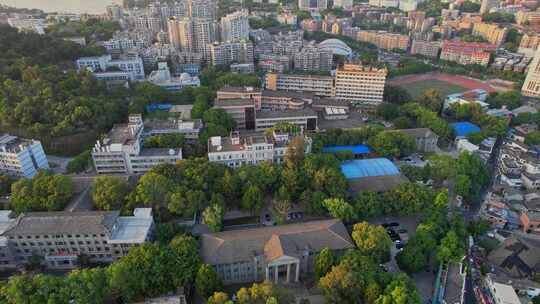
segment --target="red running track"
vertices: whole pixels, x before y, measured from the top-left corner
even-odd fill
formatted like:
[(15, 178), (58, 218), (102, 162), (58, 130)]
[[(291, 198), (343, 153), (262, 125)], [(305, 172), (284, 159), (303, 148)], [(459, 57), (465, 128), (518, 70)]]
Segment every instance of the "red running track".
[(446, 82), (463, 87), (470, 90), (475, 89), (484, 89), (489, 93), (497, 91), (493, 87), (486, 83), (479, 80), (459, 75), (454, 75), (439, 73), (428, 73), (424, 74), (407, 75), (394, 78), (388, 81), (388, 84), (396, 86), (401, 86), (427, 80), (437, 80)]

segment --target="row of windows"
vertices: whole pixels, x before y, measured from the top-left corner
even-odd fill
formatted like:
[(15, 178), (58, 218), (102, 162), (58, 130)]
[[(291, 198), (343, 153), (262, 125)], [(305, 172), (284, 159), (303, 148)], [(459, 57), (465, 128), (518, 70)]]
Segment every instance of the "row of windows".
[[(91, 238), (96, 238), (99, 236), (96, 234), (73, 234), (75, 235), (69, 234), (64, 235), (62, 234), (59, 234), (55, 235), (27, 235), (26, 237), (18, 234), (17, 239), (24, 239), (22, 238), (31, 239), (37, 239), (44, 238), (42, 239), (55, 238), (73, 238), (71, 237), (79, 238), (83, 237), (86, 238), (93, 237)], [(104, 234), (99, 234), (100, 237), (106, 237), (106, 235)], [(12, 239), (15, 239), (15, 236), (11, 236), (8, 238)]]

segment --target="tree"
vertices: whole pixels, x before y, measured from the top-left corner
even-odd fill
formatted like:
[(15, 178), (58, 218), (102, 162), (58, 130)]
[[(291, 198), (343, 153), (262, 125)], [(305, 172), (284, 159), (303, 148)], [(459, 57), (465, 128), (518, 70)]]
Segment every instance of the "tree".
[(318, 279), (324, 276), (329, 272), (336, 262), (336, 258), (333, 252), (327, 246), (320, 251), (315, 260), (314, 271)]
[(471, 13), (475, 13), (479, 11), (480, 9), (480, 4), (476, 3), (466, 0), (461, 5), (460, 9), (462, 12)]
[(447, 261), (452, 261), (456, 262), (460, 260), (464, 255), (465, 251), (459, 238), (455, 231), (451, 230), (446, 235), (441, 241), (441, 243), (437, 250), (437, 256), (438, 260), (442, 262)]
[(385, 85), (383, 98), (384, 102), (389, 103), (400, 105), (404, 104), (412, 100), (412, 98), (408, 92), (408, 91), (400, 87), (389, 85)]
[(352, 233), (352, 237), (361, 254), (372, 257), (381, 264), (388, 261), (390, 257), (390, 249), (393, 243), (383, 227), (372, 225), (366, 222), (362, 222), (354, 225)]
[(222, 230), (223, 226), (223, 218), (224, 214), (223, 205), (213, 204), (205, 209), (203, 213), (203, 219), (204, 223), (208, 225), (210, 229), (214, 232), (218, 232)]
[(373, 303), (378, 304), (420, 304), (421, 300), (417, 290), (413, 282), (404, 274), (398, 274), (388, 285), (385, 289), (384, 294), (380, 295), (378, 299)]
[(284, 161), (289, 168), (297, 168), (300, 163), (305, 157), (305, 144), (303, 136), (297, 136), (293, 138), (289, 144), (284, 157)]
[(525, 136), (525, 143), (531, 145), (536, 145), (540, 144), (540, 131), (532, 131)]
[(258, 187), (253, 185), (249, 185), (247, 189), (244, 193), (241, 204), (242, 209), (251, 211), (256, 212), (262, 209), (264, 205), (264, 199), (263, 195), (261, 191)]
[(72, 270), (65, 279), (66, 283), (64, 288), (68, 291), (71, 300), (76, 303), (87, 304), (96, 304), (105, 302), (105, 300), (110, 294), (110, 289), (106, 269), (98, 267), (89, 269), (75, 270)]
[(9, 194), (11, 190), (11, 186), (13, 182), (13, 181), (9, 176), (0, 174), (0, 195), (5, 195)]
[(226, 293), (222, 292), (215, 292), (213, 295), (208, 298), (207, 304), (228, 304), (233, 302), (229, 300), (229, 296)]
[(92, 160), (91, 150), (86, 150), (81, 153), (73, 158), (67, 165), (66, 168), (66, 173), (79, 173), (85, 171), (90, 164), (91, 164)]
[(207, 264), (202, 264), (199, 269), (196, 276), (195, 282), (195, 286), (198, 294), (205, 298), (209, 297), (217, 291), (221, 290), (222, 286), (221, 280), (212, 266)]
[(393, 157), (398, 158), (403, 156), (408, 155), (414, 151), (415, 147), (415, 143), (413, 139), (409, 136), (400, 131), (383, 131), (378, 134), (374, 137), (369, 140), (369, 145), (380, 155), (384, 157)]
[(67, 204), (72, 197), (73, 189), (72, 181), (68, 176), (62, 175), (57, 175), (44, 171), (40, 171), (31, 179), (21, 179), (12, 184), (12, 191), (10, 199), (10, 207), (17, 213), (33, 211), (55, 211), (62, 210)]
[(158, 210), (164, 207), (163, 204), (168, 201), (169, 192), (171, 191), (172, 187), (170, 180), (164, 176), (159, 174), (151, 171), (144, 174), (139, 180), (134, 192), (136, 202), (148, 207), (152, 207), (153, 209)]
[(457, 194), (461, 196), (466, 198), (469, 197), (472, 185), (471, 184), (471, 180), (469, 176), (462, 174), (458, 174), (456, 178), (455, 190)]
[(439, 112), (442, 106), (444, 99), (442, 95), (438, 90), (432, 89), (428, 89), (421, 94), (418, 100), (419, 103), (432, 111), (437, 112)]
[(388, 121), (390, 121), (399, 117), (399, 106), (395, 104), (389, 103), (381, 103), (377, 108), (377, 115)]
[(353, 303), (352, 299), (356, 297), (357, 291), (353, 274), (345, 265), (332, 266), (332, 270), (319, 280), (319, 285), (328, 303)]
[(351, 205), (341, 198), (331, 198), (323, 200), (323, 205), (328, 211), (331, 216), (338, 218), (346, 222), (353, 220), (355, 218), (354, 209)]
[(125, 203), (126, 197), (129, 191), (129, 186), (126, 181), (116, 177), (104, 176), (100, 176), (94, 180), (91, 191), (91, 196), (94, 203), (99, 210), (111, 211), (112, 210), (119, 210), (123, 208)]

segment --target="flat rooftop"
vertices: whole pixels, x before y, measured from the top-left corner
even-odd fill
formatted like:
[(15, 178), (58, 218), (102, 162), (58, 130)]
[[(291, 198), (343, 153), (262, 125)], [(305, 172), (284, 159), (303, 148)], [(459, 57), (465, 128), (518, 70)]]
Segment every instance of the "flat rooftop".
[(306, 109), (297, 110), (277, 111), (258, 111), (256, 114), (256, 118), (259, 119), (286, 118), (303, 117), (316, 118), (317, 116), (316, 112), (311, 109), (306, 108)]
[(352, 160), (346, 161), (341, 164), (341, 170), (347, 179), (352, 179), (370, 177), (390, 175), (399, 175), (400, 173), (399, 169), (387, 158), (370, 158), (372, 159)]
[(153, 221), (152, 217), (145, 218), (141, 217), (133, 216), (129, 216), (125, 217), (118, 217), (115, 227), (116, 228), (107, 243), (115, 244), (122, 243), (144, 243), (148, 236), (153, 225)]
[(241, 107), (241, 106), (245, 107), (250, 106), (254, 107), (255, 105), (254, 101), (251, 99), (245, 98), (247, 99), (225, 99), (217, 100), (214, 102), (214, 106), (222, 108), (229, 107)]
[(28, 147), (29, 146), (35, 143), (35, 141), (28, 139), (22, 138), (15, 136), (7, 134), (5, 134), (0, 136), (0, 152), (18, 153), (22, 151)]

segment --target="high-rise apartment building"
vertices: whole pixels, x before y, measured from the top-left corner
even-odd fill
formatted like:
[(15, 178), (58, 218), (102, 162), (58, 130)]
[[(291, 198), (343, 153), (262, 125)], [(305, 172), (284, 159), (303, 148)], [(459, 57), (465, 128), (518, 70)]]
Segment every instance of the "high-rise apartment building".
[(45, 170), (49, 169), (48, 160), (40, 142), (36, 140), (20, 138), (20, 137), (5, 134), (0, 136), (0, 173), (8, 175), (16, 178), (20, 177), (31, 178), (41, 169)]
[(217, 16), (217, 2), (213, 0), (187, 0), (188, 12), (188, 16), (192, 18), (203, 18), (213, 20), (215, 20)]
[(294, 69), (301, 71), (328, 71), (332, 68), (333, 56), (332, 52), (323, 50), (315, 45), (311, 44), (303, 47), (300, 52), (294, 53)]
[(386, 68), (377, 68), (369, 66), (364, 66), (360, 64), (344, 64), (343, 67), (339, 67), (336, 71), (335, 80), (335, 95), (336, 99), (344, 100), (359, 105), (369, 107), (377, 106), (379, 104), (383, 102), (383, 95), (387, 72)]
[(328, 6), (328, 1), (326, 0), (298, 0), (298, 3), (299, 9), (309, 11), (320, 11), (324, 10), (329, 7)]
[(193, 40), (193, 32), (192, 21), (188, 18), (180, 18), (172, 17), (168, 22), (168, 28), (170, 44), (177, 49), (181, 51), (188, 52), (192, 50), (194, 45)]
[(521, 91), (523, 95), (533, 97), (540, 97), (540, 47), (536, 52), (532, 62), (529, 66), (527, 75), (523, 86)]
[(250, 31), (248, 16), (249, 18), (249, 14), (247, 10), (240, 10), (222, 17), (221, 22), (221, 40), (225, 42), (232, 42), (249, 39), (249, 29)]
[(199, 18), (183, 18), (179, 19), (172, 17), (168, 22), (170, 44), (179, 50), (185, 52), (196, 52), (204, 55), (208, 54), (208, 45), (217, 41), (217, 23), (211, 19)]
[(111, 4), (106, 7), (106, 13), (108, 18), (113, 21), (119, 21), (123, 16), (123, 7), (117, 4)]
[(212, 65), (227, 65), (233, 63), (253, 63), (253, 43), (247, 39), (242, 41), (234, 42), (228, 42), (216, 43), (208, 45), (209, 58)]

